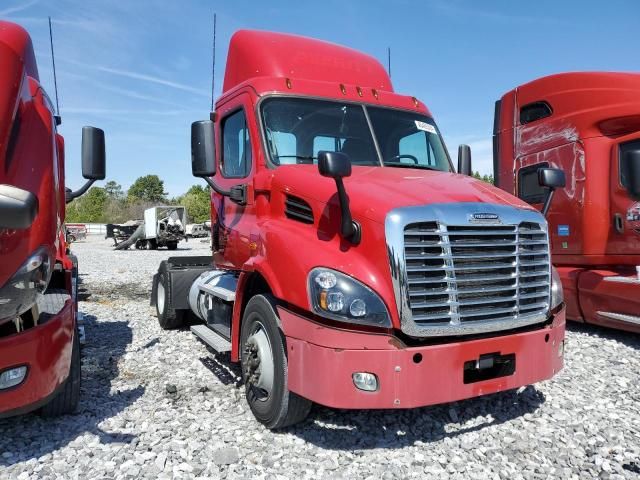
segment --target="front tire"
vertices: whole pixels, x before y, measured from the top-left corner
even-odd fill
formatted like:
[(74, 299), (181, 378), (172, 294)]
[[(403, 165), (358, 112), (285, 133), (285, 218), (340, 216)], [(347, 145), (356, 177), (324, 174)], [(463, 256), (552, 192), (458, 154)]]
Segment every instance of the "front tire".
[(274, 296), (265, 294), (255, 296), (249, 300), (243, 316), (240, 348), (243, 381), (244, 381), (247, 401), (256, 419), (271, 429), (283, 428), (300, 422), (306, 418), (310, 410), (312, 402), (288, 390), (287, 376), (288, 372), (288, 363), (284, 336), (278, 325)]
[(155, 300), (157, 316), (160, 327), (165, 330), (176, 329), (182, 327), (184, 323), (185, 311), (181, 310), (177, 310), (172, 307), (171, 301), (169, 275), (166, 271), (160, 271), (157, 278), (157, 284), (155, 289), (156, 295), (156, 299)]

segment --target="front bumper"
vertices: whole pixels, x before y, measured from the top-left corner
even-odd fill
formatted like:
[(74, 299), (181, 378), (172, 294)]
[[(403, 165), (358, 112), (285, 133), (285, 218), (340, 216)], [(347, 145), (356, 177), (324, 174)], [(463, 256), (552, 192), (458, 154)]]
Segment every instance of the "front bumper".
[[(319, 404), (334, 408), (359, 409), (411, 408), (455, 401), (511, 389), (549, 379), (562, 369), (565, 332), (565, 309), (556, 314), (551, 325), (537, 330), (468, 341), (406, 348), (395, 336), (340, 330), (322, 326), (283, 308), (277, 308), (286, 338), (288, 354), (288, 388), (301, 396)], [(512, 374), (468, 383), (463, 382), (465, 364), (488, 354), (515, 355), (515, 370)], [(359, 391), (354, 385), (352, 375), (356, 372), (374, 373), (378, 379), (378, 390), (374, 392)]]
[(18, 385), (5, 390), (0, 390), (0, 418), (25, 413), (40, 407), (54, 396), (67, 379), (70, 367), (74, 329), (75, 306), (71, 300), (67, 300), (62, 310), (43, 324), (24, 332), (0, 339), (0, 371), (13, 367), (24, 365), (28, 368), (26, 378)]

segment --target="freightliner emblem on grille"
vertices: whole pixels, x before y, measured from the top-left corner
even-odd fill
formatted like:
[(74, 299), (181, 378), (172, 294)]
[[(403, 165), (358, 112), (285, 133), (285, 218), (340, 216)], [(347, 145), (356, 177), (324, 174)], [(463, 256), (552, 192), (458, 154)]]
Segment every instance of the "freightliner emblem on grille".
[(492, 213), (474, 213), (468, 215), (468, 219), (470, 223), (491, 224), (498, 224), (502, 223), (500, 219), (499, 215)]

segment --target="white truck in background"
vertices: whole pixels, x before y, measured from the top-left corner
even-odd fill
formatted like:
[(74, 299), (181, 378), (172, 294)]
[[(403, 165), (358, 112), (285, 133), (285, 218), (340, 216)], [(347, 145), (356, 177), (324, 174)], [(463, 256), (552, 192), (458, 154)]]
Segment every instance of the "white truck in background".
[(194, 238), (207, 237), (210, 233), (209, 229), (203, 222), (198, 224), (187, 224), (185, 230), (186, 237), (190, 238)]

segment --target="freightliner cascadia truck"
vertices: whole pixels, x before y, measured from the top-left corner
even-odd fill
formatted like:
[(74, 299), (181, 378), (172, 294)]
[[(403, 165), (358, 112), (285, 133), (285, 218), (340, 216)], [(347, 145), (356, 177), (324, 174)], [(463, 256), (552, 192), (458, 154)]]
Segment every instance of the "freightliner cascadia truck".
[(82, 148), (83, 177), (90, 179), (81, 189), (75, 192), (65, 189), (64, 140), (55, 130), (60, 121), (40, 83), (32, 43), (27, 32), (20, 26), (0, 20), (0, 418), (39, 409), (42, 414), (48, 416), (70, 413), (75, 409), (80, 394), (80, 356), (77, 326), (77, 264), (67, 249), (64, 228), (65, 204), (83, 193), (97, 179), (103, 179), (105, 175), (104, 133), (93, 127), (83, 127)]
[(568, 319), (631, 331), (640, 332), (640, 74), (583, 72), (553, 75), (532, 81), (507, 93), (497, 102), (494, 126), (494, 177), (498, 186), (533, 205), (540, 204), (547, 193), (536, 181), (539, 168), (558, 167), (566, 172), (567, 188), (559, 190), (549, 213), (549, 231), (553, 260), (563, 284)]
[[(396, 94), (380, 62), (352, 49), (298, 36), (254, 31), (239, 31), (231, 38), (222, 92), (209, 119), (192, 124), (192, 173), (208, 182), (212, 190), (212, 257), (174, 257), (162, 262), (154, 279), (151, 298), (163, 329), (181, 327), (189, 314), (202, 321), (191, 330), (217, 352), (230, 352), (230, 361), (240, 363), (248, 402), (255, 417), (269, 428), (278, 428), (304, 420), (313, 402), (331, 407), (350, 409), (403, 409), (459, 400), (518, 387), (553, 377), (563, 366), (565, 318), (561, 287), (551, 269), (546, 220), (541, 213), (512, 195), (465, 175), (456, 174), (434, 119), (426, 106), (415, 97)], [(459, 161), (465, 174), (470, 172), (469, 147), (462, 147)], [(556, 187), (558, 173), (548, 168), (543, 179)]]

